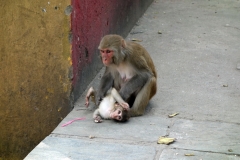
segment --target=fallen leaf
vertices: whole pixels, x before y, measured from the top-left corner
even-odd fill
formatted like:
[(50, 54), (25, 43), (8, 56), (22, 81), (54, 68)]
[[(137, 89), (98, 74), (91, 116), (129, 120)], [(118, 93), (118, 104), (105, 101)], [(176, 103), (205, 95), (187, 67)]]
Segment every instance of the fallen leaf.
[(174, 113), (170, 115), (167, 116), (170, 118), (171, 118), (179, 114), (180, 113)]
[(132, 37), (131, 41), (142, 42), (142, 40), (137, 39), (133, 38)]
[(233, 152), (233, 150), (232, 149), (228, 149), (228, 152)]
[(185, 154), (185, 156), (196, 156), (193, 154)]
[(158, 34), (162, 34), (162, 32), (160, 31), (158, 31)]
[(163, 137), (161, 137), (159, 138), (157, 143), (160, 144), (167, 144), (167, 145), (174, 142), (175, 140), (175, 138)]
[(223, 85), (223, 87), (228, 87), (228, 85)]

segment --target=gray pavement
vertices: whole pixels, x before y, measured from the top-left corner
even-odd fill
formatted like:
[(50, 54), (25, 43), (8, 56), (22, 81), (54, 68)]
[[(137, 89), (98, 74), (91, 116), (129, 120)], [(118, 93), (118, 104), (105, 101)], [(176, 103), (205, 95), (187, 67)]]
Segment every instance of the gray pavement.
[[(70, 160), (90, 159), (139, 160), (191, 159), (198, 160), (231, 160), (240, 159), (240, 70), (236, 68), (240, 65), (240, 0), (157, 0), (151, 5), (126, 39), (136, 38), (142, 40), (141, 44), (148, 50), (152, 57), (156, 66), (158, 74), (158, 93), (150, 102), (144, 116), (131, 118), (127, 123), (119, 123), (107, 120), (99, 124), (94, 123), (92, 119), (94, 108), (93, 103), (87, 110), (84, 105), (84, 95), (80, 97), (73, 110), (48, 137), (47, 137), (24, 159), (29, 160), (59, 160), (63, 159)], [(171, 145), (156, 144), (159, 136), (168, 136), (177, 139)], [(73, 119), (85, 117), (85, 120), (76, 121), (65, 127), (60, 126)], [(101, 76), (102, 70), (89, 86), (97, 86)], [(180, 113), (171, 119), (168, 115), (176, 112)], [(194, 154), (194, 156), (185, 156), (185, 154)]]

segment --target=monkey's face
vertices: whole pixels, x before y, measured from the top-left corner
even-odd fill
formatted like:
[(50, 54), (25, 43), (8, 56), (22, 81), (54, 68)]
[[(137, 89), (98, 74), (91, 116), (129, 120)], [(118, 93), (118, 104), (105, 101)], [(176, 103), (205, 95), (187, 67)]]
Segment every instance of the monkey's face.
[(120, 108), (118, 108), (110, 114), (111, 119), (114, 119), (120, 121), (122, 120), (122, 109)]
[(113, 61), (113, 59), (114, 51), (107, 48), (105, 49), (100, 49), (101, 58), (103, 63), (105, 66), (109, 66)]

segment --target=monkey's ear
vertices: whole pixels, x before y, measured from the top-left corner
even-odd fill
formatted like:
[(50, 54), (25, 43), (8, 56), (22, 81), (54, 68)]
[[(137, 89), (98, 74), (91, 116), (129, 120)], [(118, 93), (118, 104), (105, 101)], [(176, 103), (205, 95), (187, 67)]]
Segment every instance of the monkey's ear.
[(122, 39), (122, 47), (125, 48), (126, 48), (126, 43), (124, 39)]

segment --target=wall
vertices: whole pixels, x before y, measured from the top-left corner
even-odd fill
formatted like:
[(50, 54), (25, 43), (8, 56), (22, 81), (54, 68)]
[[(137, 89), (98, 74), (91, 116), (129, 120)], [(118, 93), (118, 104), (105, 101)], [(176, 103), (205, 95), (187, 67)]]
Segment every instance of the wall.
[(0, 30), (1, 37), (0, 48), (0, 140), (0, 159), (22, 159), (44, 138), (49, 134), (66, 115), (70, 110), (70, 102), (69, 97), (71, 89), (71, 82), (68, 77), (68, 72), (71, 65), (70, 44), (68, 41), (68, 35), (70, 28), (70, 16), (64, 13), (66, 7), (70, 5), (70, 1), (64, 0), (45, 0), (37, 1), (23, 0), (19, 1), (13, 0), (3, 0), (0, 5), (0, 19), (1, 23)]
[(93, 78), (102, 66), (97, 48), (101, 38), (105, 35), (110, 33), (119, 34), (125, 37), (136, 23), (153, 0), (106, 0), (102, 1), (98, 0), (72, 0), (73, 11), (71, 16), (72, 36), (72, 50), (73, 72), (73, 91), (72, 97), (75, 102), (86, 88), (88, 84)]
[(38, 1), (22, 0), (20, 1), (12, 0), (1, 1), (0, 7), (1, 19), (0, 34), (1, 34), (0, 53), (0, 131), (0, 159), (22, 159), (45, 137), (51, 133), (51, 132), (72, 108), (72, 104), (76, 101), (102, 66), (97, 48), (100, 40), (103, 36), (110, 33), (119, 34), (125, 37), (153, 0), (71, 0), (73, 11), (70, 17), (71, 9), (69, 0), (44, 0)]

